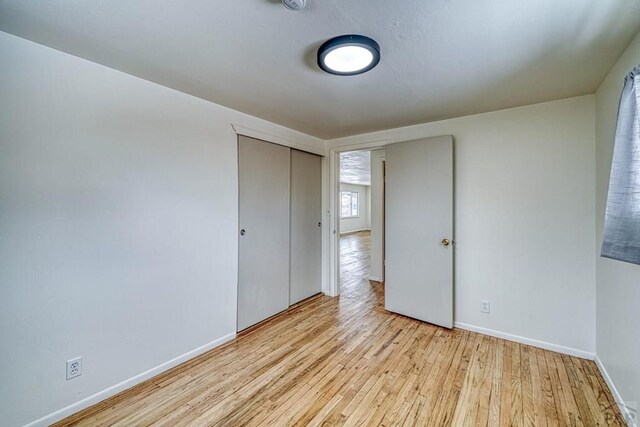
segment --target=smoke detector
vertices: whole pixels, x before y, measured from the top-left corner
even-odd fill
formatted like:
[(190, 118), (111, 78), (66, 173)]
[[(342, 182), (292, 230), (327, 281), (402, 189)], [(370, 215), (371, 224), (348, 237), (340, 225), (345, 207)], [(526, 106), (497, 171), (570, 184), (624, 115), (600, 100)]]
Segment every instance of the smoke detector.
[(285, 7), (286, 8), (290, 10), (296, 11), (300, 10), (304, 8), (306, 4), (306, 0), (282, 0), (282, 2)]

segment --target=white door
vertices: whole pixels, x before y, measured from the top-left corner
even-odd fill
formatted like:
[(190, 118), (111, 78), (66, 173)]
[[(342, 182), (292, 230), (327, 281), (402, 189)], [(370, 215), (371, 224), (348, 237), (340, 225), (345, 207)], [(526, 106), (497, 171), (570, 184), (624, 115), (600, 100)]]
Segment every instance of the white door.
[(239, 135), (238, 144), (239, 182), (239, 259), (238, 285), (238, 332), (284, 310), (289, 306), (289, 244), (290, 176), (290, 149), (285, 147), (246, 137)]
[(390, 311), (448, 328), (453, 327), (453, 137), (447, 136), (393, 144), (386, 146), (385, 219), (386, 223), (385, 234), (386, 267), (385, 274), (385, 308)]
[(321, 197), (322, 173), (320, 156), (292, 149), (291, 154), (291, 231), (290, 282), (290, 304), (294, 304), (321, 292), (321, 257), (322, 245), (321, 224), (322, 214)]

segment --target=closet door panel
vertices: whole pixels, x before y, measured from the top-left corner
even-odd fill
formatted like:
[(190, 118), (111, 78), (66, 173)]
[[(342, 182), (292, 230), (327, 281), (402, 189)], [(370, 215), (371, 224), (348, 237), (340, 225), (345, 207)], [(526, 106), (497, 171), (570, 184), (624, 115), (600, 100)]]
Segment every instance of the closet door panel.
[(322, 212), (321, 199), (322, 173), (320, 156), (296, 150), (291, 150), (291, 246), (290, 279), (290, 304), (294, 304), (309, 297), (321, 292), (321, 261), (322, 241), (321, 228)]
[(289, 304), (290, 184), (290, 149), (285, 147), (246, 137), (240, 136), (238, 142), (239, 182), (239, 262), (238, 285), (238, 309), (237, 330), (241, 331), (286, 309)]

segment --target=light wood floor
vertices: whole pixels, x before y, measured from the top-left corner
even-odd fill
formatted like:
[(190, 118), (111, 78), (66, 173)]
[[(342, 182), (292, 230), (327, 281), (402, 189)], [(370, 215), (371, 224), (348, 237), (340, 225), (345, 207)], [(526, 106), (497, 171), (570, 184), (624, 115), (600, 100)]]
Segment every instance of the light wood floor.
[(342, 297), (338, 298), (320, 296), (299, 305), (225, 345), (65, 420), (58, 425), (178, 426), (303, 425), (403, 425), (408, 426), (475, 425), (624, 425), (623, 420), (603, 379), (593, 362), (456, 329), (450, 331), (387, 312), (383, 309), (383, 284), (367, 282), (369, 233), (359, 233), (343, 237)]

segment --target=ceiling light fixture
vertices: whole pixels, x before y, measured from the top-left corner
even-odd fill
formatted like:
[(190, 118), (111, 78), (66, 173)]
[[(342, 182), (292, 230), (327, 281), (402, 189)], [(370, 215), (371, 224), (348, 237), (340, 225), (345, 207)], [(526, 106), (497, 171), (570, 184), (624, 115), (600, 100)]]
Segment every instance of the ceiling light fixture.
[(377, 42), (368, 37), (360, 35), (343, 35), (331, 39), (322, 44), (318, 50), (317, 57), (317, 62), (320, 68), (326, 72), (337, 75), (355, 75), (364, 73), (374, 68), (378, 63), (380, 59), (380, 48)]

